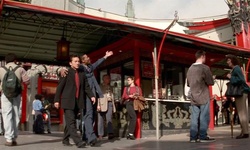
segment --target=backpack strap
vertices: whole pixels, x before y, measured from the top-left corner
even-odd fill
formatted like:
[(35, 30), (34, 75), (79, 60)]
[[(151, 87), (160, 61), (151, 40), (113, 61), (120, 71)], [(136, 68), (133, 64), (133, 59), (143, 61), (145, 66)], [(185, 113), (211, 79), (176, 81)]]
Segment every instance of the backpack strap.
[[(135, 86), (136, 90), (136, 93), (139, 94), (140, 94), (140, 91), (138, 86)], [(127, 95), (131, 94), (130, 93), (130, 87), (127, 87)]]
[(13, 70), (14, 73), (20, 66), (17, 65)]
[(3, 70), (4, 68), (6, 72), (7, 71), (9, 70), (5, 67), (7, 66), (2, 66)]
[[(9, 69), (11, 69), (11, 67), (14, 72), (21, 66), (19, 66), (18, 65), (13, 69), (12, 66), (9, 66)], [(2, 68), (4, 68), (7, 72), (8, 70), (6, 66), (2, 66)]]
[(126, 87), (127, 95), (131, 94), (130, 93), (130, 87), (128, 87), (130, 86)]

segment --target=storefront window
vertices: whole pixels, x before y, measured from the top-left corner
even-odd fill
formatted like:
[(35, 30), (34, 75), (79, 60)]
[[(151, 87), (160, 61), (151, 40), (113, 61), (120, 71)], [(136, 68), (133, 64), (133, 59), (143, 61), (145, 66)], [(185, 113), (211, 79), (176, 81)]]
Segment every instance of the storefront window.
[(168, 65), (166, 68), (165, 74), (164, 75), (165, 81), (166, 95), (167, 99), (176, 100), (184, 100), (184, 70), (185, 70), (183, 66), (179, 65)]
[(118, 68), (114, 68), (110, 70), (111, 84), (113, 86), (113, 90), (114, 96), (115, 101), (120, 101), (121, 99), (121, 89), (122, 91), (121, 86), (122, 86), (121, 79), (121, 67), (116, 67)]

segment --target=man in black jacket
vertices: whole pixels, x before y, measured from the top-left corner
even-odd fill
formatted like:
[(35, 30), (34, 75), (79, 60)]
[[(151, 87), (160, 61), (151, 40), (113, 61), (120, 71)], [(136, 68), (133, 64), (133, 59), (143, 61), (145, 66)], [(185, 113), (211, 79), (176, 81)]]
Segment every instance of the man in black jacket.
[(54, 106), (59, 109), (59, 102), (61, 98), (61, 108), (64, 109), (65, 120), (66, 124), (64, 131), (64, 137), (62, 143), (66, 146), (72, 146), (69, 142), (69, 137), (71, 137), (76, 144), (77, 148), (81, 148), (85, 147), (85, 142), (82, 141), (80, 136), (77, 134), (76, 121), (76, 117), (79, 111), (80, 110), (85, 108), (85, 96), (91, 97), (91, 100), (95, 101), (95, 97), (90, 89), (88, 82), (83, 71), (79, 71), (78, 69), (80, 64), (80, 60), (78, 56), (76, 55), (71, 55), (69, 64), (71, 66), (68, 71), (68, 75), (65, 77), (60, 77), (59, 84), (58, 84), (56, 92), (54, 102), (55, 100)]

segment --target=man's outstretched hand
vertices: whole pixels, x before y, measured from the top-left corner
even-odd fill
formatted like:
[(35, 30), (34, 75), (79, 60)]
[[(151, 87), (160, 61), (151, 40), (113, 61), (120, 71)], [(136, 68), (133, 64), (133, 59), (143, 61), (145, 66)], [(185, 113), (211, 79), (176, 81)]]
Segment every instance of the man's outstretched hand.
[(105, 59), (112, 55), (113, 55), (113, 51), (107, 51), (104, 57)]

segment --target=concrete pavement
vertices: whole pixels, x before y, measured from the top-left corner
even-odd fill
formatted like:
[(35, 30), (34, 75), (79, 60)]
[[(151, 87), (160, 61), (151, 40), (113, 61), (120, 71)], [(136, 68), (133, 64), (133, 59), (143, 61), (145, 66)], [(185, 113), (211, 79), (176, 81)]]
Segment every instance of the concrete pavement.
[[(224, 150), (245, 150), (250, 149), (250, 139), (235, 139), (235, 136), (239, 135), (240, 132), (239, 125), (234, 126), (234, 138), (231, 138), (231, 133), (230, 126), (221, 126), (209, 131), (209, 135), (215, 138), (217, 142), (211, 143), (189, 143), (189, 133), (185, 133), (166, 135), (162, 136), (158, 141), (155, 137), (146, 137), (136, 140), (128, 140), (125, 138), (116, 138), (113, 140), (109, 140), (106, 138), (98, 142), (97, 146), (93, 147), (86, 146), (85, 150), (86, 149), (95, 150), (163, 150), (161, 149), (168, 150), (219, 150), (223, 149)], [(12, 147), (8, 147), (4, 146), (5, 140), (3, 136), (0, 136), (0, 150), (58, 150), (79, 149), (75, 146), (71, 147), (66, 147), (62, 145), (61, 141), (63, 133), (61, 132), (54, 132), (50, 134), (37, 135), (30, 132), (21, 132), (17, 140), (19, 146)]]

